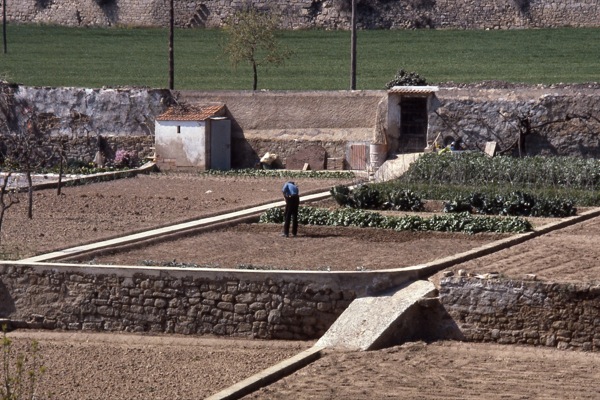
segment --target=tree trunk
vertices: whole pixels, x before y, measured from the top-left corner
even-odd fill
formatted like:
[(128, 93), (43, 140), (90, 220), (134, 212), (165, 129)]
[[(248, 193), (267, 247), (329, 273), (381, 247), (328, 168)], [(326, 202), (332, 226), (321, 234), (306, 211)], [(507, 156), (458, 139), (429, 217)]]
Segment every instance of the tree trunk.
[(57, 187), (57, 195), (60, 195), (61, 193), (62, 182), (62, 178), (64, 167), (63, 169), (64, 162), (63, 164), (64, 157), (64, 153), (61, 149), (60, 161), (59, 168), (59, 173)]
[(356, 9), (356, 0), (352, 0), (351, 9), (351, 66), (350, 89), (355, 91), (356, 87), (356, 59), (357, 45), (356, 34), (357, 36), (356, 27), (357, 14)]
[(252, 63), (253, 67), (253, 90), (256, 91), (257, 89), (257, 66), (255, 62)]
[(28, 185), (28, 218), (31, 219), (33, 218), (33, 185), (32, 181), (31, 172), (29, 171), (26, 173)]

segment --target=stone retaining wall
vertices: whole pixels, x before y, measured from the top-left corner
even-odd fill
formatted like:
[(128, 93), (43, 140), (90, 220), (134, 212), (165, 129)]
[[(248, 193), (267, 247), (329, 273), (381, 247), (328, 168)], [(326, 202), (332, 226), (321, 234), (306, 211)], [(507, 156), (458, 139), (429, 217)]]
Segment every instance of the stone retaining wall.
[[(579, 27), (600, 26), (600, 4), (595, 0), (489, 0), (484, 3), (472, 0), (387, 0), (357, 0), (358, 27), (362, 29), (448, 28), (457, 29), (501, 29), (575, 26)], [(167, 26), (169, 22), (169, 2), (161, 0), (118, 0), (101, 2), (96, 0), (17, 0), (7, 2), (7, 17), (10, 22), (45, 23), (72, 26)], [(350, 0), (252, 0), (252, 4), (279, 16), (283, 29), (305, 29), (310, 28), (333, 29), (349, 29), (351, 17)], [(188, 0), (174, 2), (176, 25), (182, 27), (220, 27), (229, 15), (250, 2), (244, 0)]]
[(351, 273), (243, 271), (213, 269), (138, 267), (86, 266), (68, 264), (44, 264), (32, 265), (6, 262), (0, 265), (0, 318), (9, 319), (15, 328), (169, 333), (190, 334), (208, 334), (270, 339), (318, 339), (355, 298), (370, 293), (377, 293), (417, 277), (417, 273), (413, 270), (384, 273), (377, 271)]
[(232, 278), (210, 279), (191, 272), (187, 274), (170, 274), (167, 270), (155, 275), (132, 271), (130, 277), (109, 273), (64, 272), (49, 269), (39, 272), (33, 268), (6, 267), (2, 276), (2, 316), (14, 320), (13, 325), (34, 328), (73, 330), (142, 332), (191, 334), (208, 334), (270, 339), (315, 339), (322, 335), (356, 295), (353, 291), (341, 290), (326, 286), (316, 287), (308, 282), (298, 282), (266, 277), (260, 280)]
[(528, 281), (502, 280), (481, 280), (473, 278), (453, 277), (442, 279), (439, 291), (442, 304), (457, 325), (467, 341), (486, 342), (495, 342), (505, 344), (521, 344), (593, 351), (600, 351), (600, 285), (584, 284), (565, 284)]

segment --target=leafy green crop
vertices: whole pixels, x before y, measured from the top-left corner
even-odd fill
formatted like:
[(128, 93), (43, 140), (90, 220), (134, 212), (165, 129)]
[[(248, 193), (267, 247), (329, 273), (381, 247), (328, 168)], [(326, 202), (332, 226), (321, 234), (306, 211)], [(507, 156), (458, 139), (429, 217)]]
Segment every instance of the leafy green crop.
[[(471, 234), (481, 232), (510, 233), (522, 233), (532, 230), (532, 226), (527, 220), (517, 217), (506, 217), (508, 218), (474, 216), (468, 213), (463, 213), (442, 215), (425, 218), (418, 216), (385, 216), (378, 213), (358, 209), (346, 208), (331, 210), (309, 207), (301, 207), (299, 210), (298, 223), (308, 225), (345, 226), (366, 227), (400, 230), (462, 232)], [(260, 216), (259, 223), (282, 223), (284, 216), (282, 208), (273, 208), (268, 210)]]
[(343, 171), (339, 172), (335, 171), (324, 171), (318, 170), (300, 171), (280, 169), (275, 169), (271, 170), (248, 168), (246, 169), (216, 170), (209, 170), (200, 172), (200, 174), (206, 175), (227, 176), (238, 176), (261, 177), (295, 178), (333, 179), (354, 179), (355, 175), (352, 171)]
[(482, 153), (466, 153), (458, 155), (453, 153), (441, 154), (430, 153), (424, 155), (410, 166), (409, 170), (398, 180), (403, 183), (421, 183), (453, 185), (453, 184), (474, 186), (478, 185), (491, 186), (508, 185), (516, 187), (555, 187), (597, 190), (600, 185), (600, 160), (575, 157), (547, 157), (541, 156), (518, 158), (506, 156), (489, 157)]
[(347, 186), (339, 185), (334, 187), (329, 191), (338, 204), (342, 206), (361, 209), (385, 209), (403, 211), (420, 211), (424, 207), (421, 198), (411, 191), (394, 188), (389, 189), (373, 185), (362, 184), (351, 190)]

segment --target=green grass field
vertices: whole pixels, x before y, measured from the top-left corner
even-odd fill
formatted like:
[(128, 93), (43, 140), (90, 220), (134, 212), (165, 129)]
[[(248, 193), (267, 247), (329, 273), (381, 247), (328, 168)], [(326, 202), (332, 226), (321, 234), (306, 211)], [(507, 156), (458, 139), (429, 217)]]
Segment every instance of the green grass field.
[[(382, 89), (400, 67), (418, 73), (433, 84), (450, 81), (467, 82), (490, 80), (530, 83), (575, 83), (600, 81), (600, 28), (588, 29), (552, 29), (496, 31), (421, 30), (405, 31), (358, 31), (357, 62), (357, 89)], [(8, 54), (0, 54), (0, 79), (35, 86), (75, 86), (80, 87), (129, 86), (168, 87), (168, 37), (166, 29), (95, 28), (72, 28), (30, 25), (8, 25)], [(281, 32), (281, 43), (293, 50), (295, 54), (282, 66), (259, 70), (259, 89), (320, 90), (348, 89), (350, 84), (350, 32), (310, 30)], [(177, 30), (175, 34), (175, 89), (251, 89), (252, 78), (249, 66), (232, 69), (220, 50), (224, 35), (218, 30)]]

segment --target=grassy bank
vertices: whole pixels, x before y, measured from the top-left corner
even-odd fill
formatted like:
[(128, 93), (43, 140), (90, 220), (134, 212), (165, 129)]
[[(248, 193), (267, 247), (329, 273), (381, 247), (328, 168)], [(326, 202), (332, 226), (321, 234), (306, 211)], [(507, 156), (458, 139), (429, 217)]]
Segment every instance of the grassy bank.
[[(432, 83), (451, 81), (470, 82), (485, 80), (501, 80), (530, 83), (587, 82), (600, 80), (597, 68), (600, 29), (562, 29), (491, 31), (418, 30), (414, 31), (362, 31), (358, 33), (357, 89), (383, 89), (399, 67), (418, 72)], [(0, 54), (0, 77), (15, 82), (36, 86), (72, 86), (93, 87), (127, 85), (155, 87), (166, 87), (168, 82), (168, 38), (166, 29), (90, 28), (72, 28), (30, 25), (8, 25), (8, 54)], [(283, 67), (259, 71), (259, 89), (303, 89), (332, 90), (349, 88), (349, 60), (350, 32), (309, 30), (281, 32), (281, 41), (296, 53)], [(177, 30), (175, 36), (175, 89), (251, 89), (251, 71), (246, 66), (233, 70), (222, 56), (219, 45), (223, 39), (223, 32), (215, 30)]]

